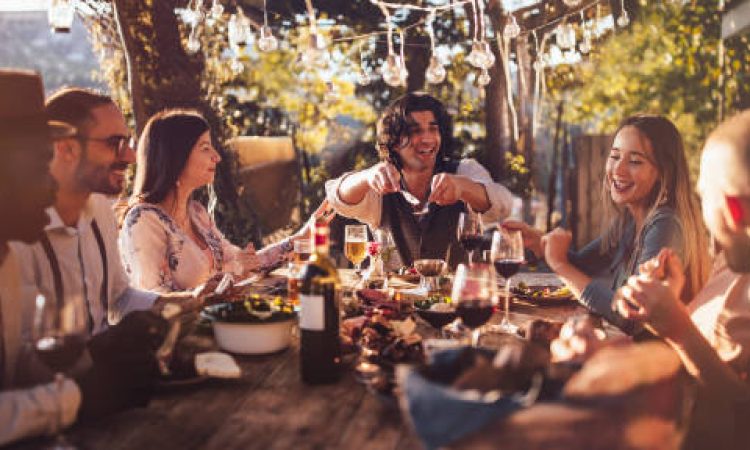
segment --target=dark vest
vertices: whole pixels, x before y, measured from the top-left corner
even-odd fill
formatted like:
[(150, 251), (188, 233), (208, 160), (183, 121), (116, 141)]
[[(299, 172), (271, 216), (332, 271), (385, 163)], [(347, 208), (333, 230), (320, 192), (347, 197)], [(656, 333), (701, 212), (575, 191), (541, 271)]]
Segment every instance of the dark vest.
[[(381, 227), (390, 231), (403, 263), (410, 266), (417, 259), (434, 258), (447, 260), (452, 268), (461, 262), (465, 262), (467, 257), (457, 238), (457, 227), (460, 213), (466, 211), (463, 202), (458, 202), (452, 205), (441, 206), (433, 203), (429, 203), (429, 212), (423, 215), (414, 215), (412, 207), (406, 200), (400, 192), (383, 195)], [(436, 168), (435, 173), (455, 173), (459, 165), (458, 161), (445, 161)]]

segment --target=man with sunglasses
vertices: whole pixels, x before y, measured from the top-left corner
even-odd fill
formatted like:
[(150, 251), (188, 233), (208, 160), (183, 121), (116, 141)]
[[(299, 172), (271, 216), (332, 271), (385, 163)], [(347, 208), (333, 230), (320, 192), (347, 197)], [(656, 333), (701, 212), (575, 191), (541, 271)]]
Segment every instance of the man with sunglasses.
[(185, 293), (169, 294), (169, 297), (131, 288), (126, 274), (122, 266), (117, 243), (118, 231), (111, 201), (107, 196), (119, 194), (125, 186), (128, 167), (136, 161), (128, 127), (122, 113), (110, 97), (93, 91), (77, 88), (66, 88), (50, 96), (46, 103), (46, 111), (50, 118), (71, 124), (78, 130), (75, 135), (55, 142), (53, 159), (50, 164), (50, 171), (58, 185), (55, 205), (47, 210), (50, 220), (40, 242), (32, 245), (13, 243), (12, 247), (17, 255), (23, 275), (23, 287), (29, 297), (38, 291), (47, 296), (58, 298), (68, 295), (81, 295), (87, 300), (90, 330), (93, 335), (118, 322), (127, 312), (157, 308), (166, 301), (193, 301), (192, 295)]

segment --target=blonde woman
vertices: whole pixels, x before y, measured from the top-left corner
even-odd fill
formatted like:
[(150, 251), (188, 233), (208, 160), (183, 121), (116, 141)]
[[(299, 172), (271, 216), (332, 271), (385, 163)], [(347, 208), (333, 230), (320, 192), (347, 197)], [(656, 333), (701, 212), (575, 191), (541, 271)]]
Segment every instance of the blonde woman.
[(655, 115), (638, 114), (626, 118), (618, 128), (606, 164), (602, 190), (607, 214), (606, 226), (601, 236), (577, 252), (570, 251), (572, 236), (568, 231), (558, 228), (546, 235), (520, 222), (506, 222), (503, 226), (522, 230), (525, 243), (537, 256), (543, 256), (548, 264), (577, 296), (583, 305), (630, 333), (634, 332), (633, 323), (626, 320), (612, 309), (612, 301), (615, 290), (622, 286), (629, 276), (638, 273), (640, 265), (657, 255), (662, 248), (672, 248), (686, 263), (686, 284), (680, 296), (683, 301), (690, 300), (703, 285), (708, 275), (709, 267), (707, 238), (697, 201), (692, 191), (682, 139), (674, 124), (666, 118)]

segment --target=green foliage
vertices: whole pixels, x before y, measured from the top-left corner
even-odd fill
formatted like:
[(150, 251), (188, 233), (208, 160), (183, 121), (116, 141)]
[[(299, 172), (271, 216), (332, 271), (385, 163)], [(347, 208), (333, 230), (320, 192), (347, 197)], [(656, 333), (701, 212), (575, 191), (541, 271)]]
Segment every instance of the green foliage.
[(514, 155), (509, 152), (505, 152), (505, 177), (502, 182), (512, 193), (522, 198), (529, 198), (533, 192), (532, 175), (530, 168), (527, 166), (525, 157), (520, 154)]
[[(675, 122), (685, 141), (692, 172), (697, 170), (699, 151), (708, 132), (729, 112), (747, 106), (750, 93), (750, 51), (747, 36), (734, 38), (722, 43), (720, 36), (721, 17), (718, 0), (695, 0), (686, 4), (657, 2), (641, 2), (640, 14), (627, 31), (619, 32), (600, 45), (589, 61), (577, 67), (561, 67), (556, 69), (550, 81), (553, 97), (569, 99), (565, 120), (569, 122), (585, 124), (588, 132), (611, 132), (622, 118), (636, 112), (651, 112), (665, 115)], [(722, 45), (724, 49), (724, 61), (722, 66)]]

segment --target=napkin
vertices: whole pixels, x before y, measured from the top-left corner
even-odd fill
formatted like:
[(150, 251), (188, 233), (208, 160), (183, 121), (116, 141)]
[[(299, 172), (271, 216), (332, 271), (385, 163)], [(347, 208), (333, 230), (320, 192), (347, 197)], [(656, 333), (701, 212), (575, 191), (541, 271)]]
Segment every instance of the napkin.
[[(428, 450), (436, 449), (451, 444), (468, 435), (479, 430), (492, 421), (505, 417), (520, 409), (529, 405), (528, 399), (522, 394), (512, 394), (501, 396), (495, 392), (483, 394), (475, 390), (457, 390), (448, 385), (435, 382), (427, 378), (414, 367), (399, 365), (396, 370), (397, 381), (401, 391), (401, 408), (408, 414), (416, 432)], [(432, 367), (436, 370), (443, 368), (449, 372), (466, 349), (460, 348), (435, 352), (432, 356)]]
[(220, 352), (203, 352), (195, 355), (195, 365), (196, 371), (199, 376), (205, 376), (219, 378), (239, 378), (241, 375), (241, 370), (232, 356), (228, 354)]

